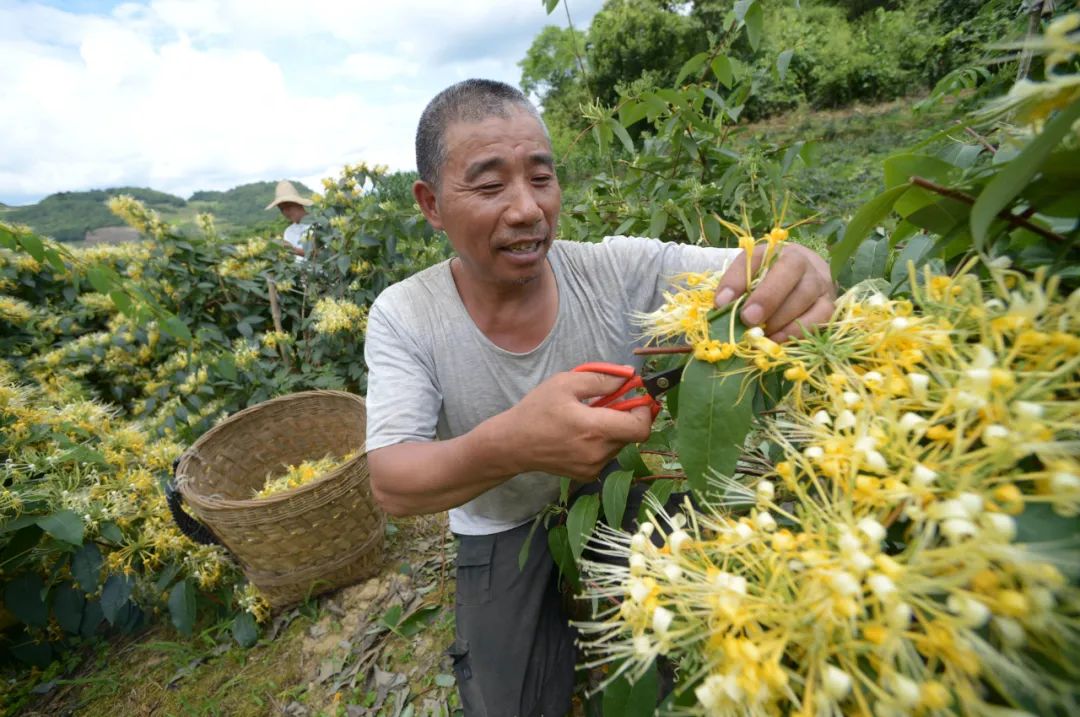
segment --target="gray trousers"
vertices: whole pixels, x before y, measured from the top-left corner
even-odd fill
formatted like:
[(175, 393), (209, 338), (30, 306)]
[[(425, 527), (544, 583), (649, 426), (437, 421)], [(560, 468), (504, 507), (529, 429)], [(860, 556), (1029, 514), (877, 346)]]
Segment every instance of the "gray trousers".
[(517, 558), (531, 528), (531, 522), (508, 531), (484, 536), (458, 535), (456, 603), (456, 639), (447, 652), (454, 659), (454, 670), (465, 717), (562, 717), (569, 712), (576, 658), (576, 633), (563, 610), (557, 584), (557, 570), (548, 550), (546, 530), (541, 523), (533, 534), (527, 562), (520, 571)]

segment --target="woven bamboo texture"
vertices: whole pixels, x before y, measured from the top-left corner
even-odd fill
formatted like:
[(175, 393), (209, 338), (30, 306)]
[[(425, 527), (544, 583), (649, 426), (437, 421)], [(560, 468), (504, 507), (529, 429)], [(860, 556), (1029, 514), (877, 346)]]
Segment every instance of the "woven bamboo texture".
[[(275, 609), (291, 605), (317, 594), (362, 580), (378, 571), (383, 553), (385, 517), (372, 498), (365, 450), (366, 415), (363, 397), (339, 391), (307, 391), (273, 399), (238, 412), (200, 437), (183, 455), (176, 470), (178, 488), (191, 512), (206, 525), (235, 556), (246, 574)], [(281, 474), (284, 467), (330, 455), (342, 457), (355, 450), (358, 455), (332, 471), (303, 486), (259, 499), (250, 498), (263, 485), (268, 473)]]

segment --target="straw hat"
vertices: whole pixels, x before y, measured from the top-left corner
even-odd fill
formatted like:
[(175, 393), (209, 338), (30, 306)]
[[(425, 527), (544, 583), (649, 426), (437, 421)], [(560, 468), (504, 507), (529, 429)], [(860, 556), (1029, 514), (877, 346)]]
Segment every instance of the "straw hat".
[(281, 180), (276, 184), (274, 200), (265, 208), (268, 210), (272, 209), (282, 203), (290, 202), (306, 206), (310, 206), (313, 204), (312, 200), (300, 196), (293, 184), (286, 180)]

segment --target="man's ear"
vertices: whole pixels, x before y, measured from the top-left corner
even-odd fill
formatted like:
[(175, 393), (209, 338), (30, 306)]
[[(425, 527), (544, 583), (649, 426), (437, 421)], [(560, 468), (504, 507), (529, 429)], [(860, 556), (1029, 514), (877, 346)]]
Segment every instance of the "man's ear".
[(436, 194), (433, 188), (428, 183), (421, 180), (417, 180), (412, 187), (413, 195), (426, 219), (435, 230), (442, 230), (443, 228), (440, 216)]

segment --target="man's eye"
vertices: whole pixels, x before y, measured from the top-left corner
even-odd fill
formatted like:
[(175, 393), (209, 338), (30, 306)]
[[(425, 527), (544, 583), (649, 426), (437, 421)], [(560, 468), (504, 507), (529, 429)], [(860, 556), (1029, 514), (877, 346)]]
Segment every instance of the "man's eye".
[(532, 181), (536, 184), (546, 184), (551, 182), (553, 176), (545, 174), (546, 175), (540, 175), (534, 176)]
[(502, 185), (499, 183), (489, 183), (478, 186), (478, 188), (481, 192), (490, 193), (496, 192), (502, 189)]

